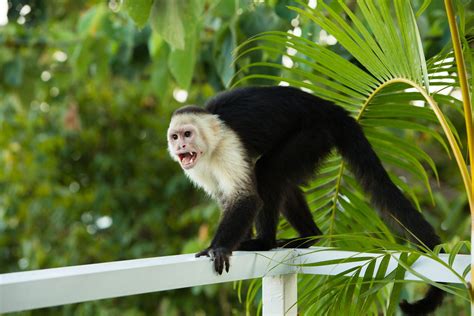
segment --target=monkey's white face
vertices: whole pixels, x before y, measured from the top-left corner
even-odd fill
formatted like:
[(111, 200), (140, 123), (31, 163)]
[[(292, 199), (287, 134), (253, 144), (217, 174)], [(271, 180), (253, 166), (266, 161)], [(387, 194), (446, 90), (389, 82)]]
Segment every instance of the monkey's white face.
[(168, 145), (170, 153), (175, 160), (179, 162), (182, 168), (186, 170), (193, 168), (202, 156), (203, 152), (202, 148), (198, 145), (200, 136), (198, 130), (191, 124), (183, 124), (176, 126), (170, 126), (168, 133)]
[(218, 143), (217, 137), (220, 124), (218, 119), (214, 115), (183, 113), (184, 114), (175, 115), (171, 120), (167, 135), (168, 143), (168, 150), (172, 158), (179, 163), (184, 170), (189, 170), (196, 166), (204, 156), (210, 156), (216, 144)]
[(229, 197), (251, 183), (250, 175), (252, 170), (246, 158), (246, 152), (236, 133), (224, 125), (217, 115), (204, 113), (180, 113), (174, 115), (171, 120), (167, 135), (168, 143), (168, 150), (172, 158), (179, 163), (184, 170), (186, 175), (198, 186), (202, 188), (211, 196), (216, 197), (223, 194)]

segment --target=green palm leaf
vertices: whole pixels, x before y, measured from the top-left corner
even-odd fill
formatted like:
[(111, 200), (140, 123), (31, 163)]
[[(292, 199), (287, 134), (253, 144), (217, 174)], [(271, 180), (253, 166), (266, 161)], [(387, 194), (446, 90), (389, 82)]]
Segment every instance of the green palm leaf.
[[(255, 78), (271, 79), (276, 82), (284, 81), (294, 86), (309, 89), (321, 97), (332, 101), (349, 109), (364, 128), (369, 139), (386, 165), (402, 169), (424, 183), (429, 194), (431, 189), (423, 163), (427, 163), (436, 175), (436, 168), (431, 158), (416, 146), (403, 142), (387, 133), (387, 128), (409, 131), (411, 130), (425, 133), (437, 141), (449, 152), (447, 143), (438, 131), (428, 128), (425, 123), (437, 123), (437, 118), (431, 109), (422, 107), (414, 107), (408, 103), (421, 99), (418, 93), (403, 93), (407, 86), (399, 84), (390, 89), (379, 90), (388, 81), (398, 78), (403, 78), (428, 87), (428, 77), (436, 78), (435, 74), (442, 63), (431, 62), (437, 67), (428, 67), (424, 59), (412, 10), (407, 1), (396, 1), (392, 7), (388, 1), (381, 1), (378, 7), (371, 1), (358, 1), (359, 7), (365, 20), (361, 20), (342, 3), (339, 4), (353, 24), (347, 22), (329, 6), (321, 2), (317, 9), (311, 9), (302, 3), (303, 8), (292, 7), (295, 11), (311, 20), (334, 35), (345, 49), (352, 54), (367, 71), (361, 69), (328, 49), (306, 39), (282, 32), (268, 32), (254, 37), (239, 48), (240, 53), (238, 58), (257, 50), (274, 54), (291, 48), (298, 52), (292, 59), (298, 66), (288, 69), (281, 64), (266, 62), (250, 63), (239, 71), (243, 72), (260, 67), (279, 69), (281, 76), (256, 74), (240, 77), (235, 84)], [(340, 187), (344, 185), (344, 179), (353, 179), (346, 171), (343, 160), (338, 159), (327, 162), (311, 186), (313, 193), (308, 195), (308, 199), (315, 207), (315, 213), (321, 211), (328, 216), (330, 233), (336, 225), (336, 211), (340, 202)], [(416, 197), (411, 192), (407, 192), (412, 198), (417, 205)], [(456, 137), (458, 137), (453, 125), (448, 121)], [(332, 210), (327, 208), (332, 200)], [(395, 11), (395, 19), (391, 14)], [(251, 45), (257, 41), (259, 45)], [(443, 80), (451, 76), (445, 75)], [(446, 100), (452, 98), (443, 96)], [(388, 137), (382, 138), (385, 133)]]
[[(430, 2), (426, 0), (415, 15), (409, 1), (402, 0), (388, 1), (358, 0), (358, 12), (354, 13), (341, 1), (328, 5), (319, 0), (317, 9), (313, 9), (304, 3), (290, 8), (299, 14), (304, 23), (314, 23), (336, 38), (340, 46), (344, 48), (360, 66), (355, 65), (330, 49), (305, 38), (284, 32), (268, 32), (257, 35), (238, 47), (236, 59), (241, 59), (257, 51), (278, 62), (250, 62), (235, 75), (234, 85), (259, 79), (269, 80), (278, 84), (284, 83), (311, 91), (316, 95), (346, 108), (361, 124), (370, 142), (388, 170), (393, 182), (404, 191), (419, 209), (418, 200), (410, 185), (397, 176), (392, 169), (410, 176), (410, 181), (418, 181), (424, 185), (428, 194), (433, 198), (426, 165), (437, 178), (436, 164), (413, 140), (418, 133), (423, 133), (437, 142), (449, 155), (453, 142), (460, 143), (459, 136), (452, 123), (443, 117), (449, 133), (448, 140), (435, 129), (429, 127), (439, 123), (439, 115), (428, 106), (414, 107), (414, 102), (424, 101), (431, 91), (458, 86), (451, 53), (445, 50), (426, 63), (416, 19)], [(387, 240), (394, 247), (394, 238), (384, 223), (376, 215), (351, 173), (347, 171), (344, 161), (335, 153), (320, 167), (317, 178), (304, 189), (315, 220), (326, 236), (319, 244), (331, 246), (370, 249), (386, 246), (381, 240)], [(339, 276), (305, 278), (300, 285), (304, 290), (300, 299), (309, 314), (323, 315), (330, 314), (377, 314), (381, 309), (391, 315), (395, 310), (400, 290), (402, 271), (409, 269), (409, 264), (405, 264), (411, 257), (407, 251), (401, 261), (401, 270), (386, 277), (383, 264), (376, 269), (370, 262), (366, 270), (374, 272), (379, 276), (375, 280), (357, 270), (353, 277)], [(431, 97), (442, 104), (461, 110), (461, 103), (453, 97), (436, 93)], [(282, 64), (279, 58), (282, 54), (292, 59), (293, 66), (289, 67)], [(365, 232), (368, 237), (354, 236), (354, 231)], [(386, 306), (383, 297), (391, 299), (393, 303)], [(344, 311), (333, 306), (349, 306)], [(396, 285), (387, 286), (388, 282), (398, 281)], [(283, 231), (288, 227), (285, 223), (280, 226)], [(350, 238), (339, 238), (337, 234), (342, 234)], [(356, 304), (351, 303), (355, 299), (360, 301)], [(424, 95), (418, 92), (424, 90)]]

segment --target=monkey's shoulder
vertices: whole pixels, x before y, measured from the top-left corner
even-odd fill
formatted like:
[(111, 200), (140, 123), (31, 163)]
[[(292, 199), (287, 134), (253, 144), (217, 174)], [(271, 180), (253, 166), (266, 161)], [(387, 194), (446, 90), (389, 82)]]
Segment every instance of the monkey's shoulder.
[(231, 196), (242, 190), (252, 186), (253, 162), (249, 160), (247, 151), (237, 135), (233, 130), (223, 126), (219, 134), (219, 138), (214, 150), (203, 157), (198, 165), (189, 171), (185, 171), (188, 177), (198, 186), (204, 189), (211, 197), (218, 198), (221, 196)]

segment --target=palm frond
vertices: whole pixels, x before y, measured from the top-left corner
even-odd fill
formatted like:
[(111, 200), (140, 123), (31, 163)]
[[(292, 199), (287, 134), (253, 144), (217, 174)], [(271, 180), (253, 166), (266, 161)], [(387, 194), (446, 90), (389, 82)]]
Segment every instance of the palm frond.
[[(292, 7), (296, 12), (317, 24), (337, 38), (339, 42), (365, 69), (356, 66), (336, 53), (307, 39), (283, 32), (269, 32), (256, 36), (239, 47), (239, 59), (256, 50), (273, 53), (283, 52), (290, 48), (297, 52), (292, 58), (296, 66), (289, 69), (279, 63), (264, 62), (252, 63), (241, 69), (242, 72), (261, 67), (278, 69), (281, 75), (270, 75), (254, 74), (242, 77), (238, 73), (236, 84), (255, 78), (271, 79), (276, 82), (286, 82), (294, 86), (311, 90), (314, 94), (343, 106), (350, 110), (363, 127), (374, 148), (385, 164), (410, 175), (424, 183), (428, 194), (432, 195), (428, 174), (424, 167), (426, 163), (437, 177), (436, 166), (429, 156), (410, 142), (400, 142), (400, 138), (392, 136), (387, 130), (397, 130), (404, 135), (413, 135), (412, 131), (421, 132), (433, 138), (449, 153), (449, 146), (442, 135), (435, 129), (430, 129), (428, 124), (437, 124), (438, 118), (430, 108), (412, 106), (413, 102), (422, 100), (423, 96), (416, 92), (405, 93), (406, 88), (405, 82), (410, 81), (417, 85), (429, 88), (429, 79), (445, 81), (455, 75), (448, 73), (439, 78), (439, 67), (446, 67), (443, 59), (432, 61), (429, 67), (424, 58), (412, 9), (408, 1), (395, 1), (392, 7), (388, 1), (382, 1), (377, 6), (371, 1), (362, 0), (358, 2), (363, 19), (359, 19), (343, 2), (338, 3), (347, 15), (350, 24), (329, 6), (320, 1), (317, 9), (312, 9), (301, 2), (301, 7)], [(354, 182), (350, 173), (346, 172), (344, 162), (336, 157), (322, 167), (318, 177), (312, 184), (308, 199), (314, 208), (318, 220), (332, 233), (337, 225), (336, 214), (344, 208), (346, 214), (352, 215), (351, 207), (355, 202), (341, 202), (341, 188), (348, 180)], [(405, 183), (391, 173), (392, 179), (411, 197), (414, 203), (418, 206), (417, 198)], [(452, 123), (448, 119), (446, 123), (459, 143), (459, 136)], [(389, 89), (380, 89), (391, 80), (395, 80)], [(455, 99), (448, 96), (441, 96), (447, 101), (456, 103)], [(397, 83), (396, 78), (404, 78), (403, 83)], [(365, 203), (363, 198), (357, 204)]]
[[(460, 168), (464, 183), (467, 187), (470, 179), (459, 148), (460, 138), (454, 126), (441, 112), (435, 101), (462, 111), (462, 104), (451, 96), (438, 93), (459, 85), (451, 51), (445, 50), (426, 62), (415, 17), (422, 13), (430, 1), (424, 1), (416, 15), (410, 3), (403, 0), (387, 1), (358, 0), (358, 12), (353, 12), (341, 1), (328, 5), (320, 0), (315, 10), (302, 2), (290, 8), (299, 14), (302, 23), (313, 23), (336, 38), (339, 46), (352, 57), (354, 63), (324, 46), (300, 36), (284, 32), (268, 32), (257, 35), (238, 47), (236, 59), (240, 60), (257, 51), (269, 57), (270, 61), (248, 62), (235, 76), (234, 85), (259, 79), (269, 80), (278, 84), (287, 84), (307, 90), (322, 98), (346, 108), (362, 126), (367, 137), (386, 167), (393, 182), (407, 194), (419, 209), (419, 202), (413, 188), (405, 180), (421, 182), (434, 201), (428, 174), (438, 175), (433, 159), (417, 145), (417, 135), (421, 133), (437, 142), (449, 156), (452, 152)], [(315, 220), (325, 234), (320, 244), (342, 247), (399, 249), (391, 232), (374, 212), (363, 192), (339, 155), (334, 152), (319, 169), (317, 178), (304, 189)], [(353, 271), (349, 279), (346, 274), (337, 276), (305, 278), (300, 285), (304, 290), (301, 299), (308, 313), (319, 315), (341, 314), (340, 306), (347, 306), (345, 313), (375, 315), (381, 310), (391, 315), (396, 309), (405, 271), (410, 270), (410, 263), (419, 253), (404, 248), (403, 256), (399, 260), (399, 269), (385, 276), (387, 254), (377, 267), (371, 262)], [(292, 65), (283, 65), (279, 55), (292, 60)], [(430, 128), (441, 123), (445, 135), (441, 135), (439, 129)], [(365, 236), (354, 236), (354, 231), (364, 232)], [(390, 305), (383, 303), (389, 298)]]

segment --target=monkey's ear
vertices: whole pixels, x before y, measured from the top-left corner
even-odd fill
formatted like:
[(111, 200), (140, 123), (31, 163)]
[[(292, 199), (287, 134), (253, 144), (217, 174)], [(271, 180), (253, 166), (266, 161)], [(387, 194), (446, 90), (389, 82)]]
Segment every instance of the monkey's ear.
[(221, 130), (221, 123), (217, 116), (215, 115), (214, 115), (216, 119), (212, 121), (211, 126), (212, 130), (214, 134), (218, 134)]

